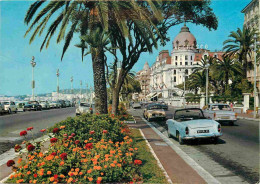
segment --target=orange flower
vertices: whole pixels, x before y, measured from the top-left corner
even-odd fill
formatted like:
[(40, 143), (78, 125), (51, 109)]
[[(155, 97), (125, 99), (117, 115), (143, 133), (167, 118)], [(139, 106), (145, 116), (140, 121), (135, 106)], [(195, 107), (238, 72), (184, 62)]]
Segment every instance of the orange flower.
[(109, 161), (109, 158), (105, 158), (105, 161)]
[(43, 162), (42, 161), (41, 166), (45, 165), (45, 162)]
[(96, 159), (100, 158), (100, 155), (96, 155), (95, 157)]
[(121, 167), (121, 164), (117, 164), (118, 167)]
[(15, 173), (14, 178), (17, 178), (19, 176), (16, 174)]
[(18, 164), (20, 164), (22, 162), (22, 158), (19, 158), (18, 160)]
[(82, 154), (81, 157), (83, 158), (87, 157), (86, 156)]
[(37, 182), (37, 180), (33, 180), (33, 183), (36, 184)]
[(42, 176), (44, 175), (44, 172), (42, 171), (38, 173), (41, 177)]
[(112, 162), (116, 164), (118, 162), (116, 160)]
[(94, 138), (89, 138), (89, 140), (92, 140)]
[(105, 165), (104, 164), (104, 168), (107, 168), (109, 166)]
[(53, 173), (51, 171), (47, 171), (47, 175), (51, 175)]
[(115, 167), (115, 164), (113, 163), (109, 165), (112, 167)]
[(92, 177), (88, 177), (88, 179), (90, 182), (94, 180), (93, 179)]
[(98, 181), (102, 181), (102, 177), (98, 177), (97, 180)]
[(52, 177), (49, 179), (52, 183), (54, 181), (54, 177)]
[(100, 173), (102, 177), (104, 174), (103, 172)]
[(79, 168), (76, 168), (75, 171), (78, 172), (79, 172)]
[(42, 152), (40, 152), (38, 156), (41, 157), (43, 157), (44, 156)]
[(70, 183), (73, 181), (73, 178), (70, 177), (67, 182)]
[(138, 150), (138, 148), (133, 148), (136, 150)]
[(60, 166), (63, 166), (64, 165), (64, 161), (61, 161), (60, 164)]
[(83, 172), (79, 172), (79, 175), (83, 175)]
[(67, 126), (60, 126), (60, 129), (63, 129)]
[(25, 164), (24, 169), (27, 169), (28, 167), (28, 165), (26, 165)]
[(88, 140), (85, 140), (84, 143), (88, 143)]
[(91, 152), (87, 152), (87, 154), (91, 154)]
[(28, 171), (27, 174), (28, 175), (32, 172)]
[(89, 169), (87, 172), (89, 175), (92, 171), (92, 169)]

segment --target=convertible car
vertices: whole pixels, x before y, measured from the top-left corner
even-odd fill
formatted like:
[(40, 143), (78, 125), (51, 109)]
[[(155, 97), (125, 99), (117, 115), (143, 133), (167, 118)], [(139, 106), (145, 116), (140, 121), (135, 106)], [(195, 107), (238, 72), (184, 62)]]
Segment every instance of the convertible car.
[(169, 119), (166, 123), (168, 127), (168, 135), (169, 137), (173, 136), (177, 138), (180, 144), (184, 144), (184, 140), (200, 139), (204, 138), (213, 139), (216, 143), (221, 135), (222, 137), (221, 126), (218, 122), (208, 119), (205, 118), (203, 113), (201, 109), (197, 108), (188, 108), (186, 109), (182, 109), (176, 110), (174, 114), (173, 119)]

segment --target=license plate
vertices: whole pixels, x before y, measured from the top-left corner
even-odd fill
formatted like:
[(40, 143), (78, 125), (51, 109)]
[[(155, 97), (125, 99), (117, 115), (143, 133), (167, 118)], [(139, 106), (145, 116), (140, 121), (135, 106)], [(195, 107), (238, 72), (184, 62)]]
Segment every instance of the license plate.
[(225, 119), (230, 119), (230, 117), (228, 116), (223, 116), (220, 118)]
[(209, 133), (209, 130), (198, 130), (197, 133)]

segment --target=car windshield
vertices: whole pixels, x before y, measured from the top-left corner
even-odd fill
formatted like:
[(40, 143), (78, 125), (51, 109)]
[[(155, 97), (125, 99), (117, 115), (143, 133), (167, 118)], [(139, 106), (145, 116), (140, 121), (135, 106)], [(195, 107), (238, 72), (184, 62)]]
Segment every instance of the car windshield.
[(212, 105), (212, 110), (215, 111), (220, 110), (231, 111), (231, 109), (229, 105)]
[(183, 110), (178, 110), (175, 112), (174, 119), (178, 121), (186, 121), (196, 119), (205, 119), (205, 118), (202, 111), (199, 109), (181, 109)]
[(80, 106), (86, 107), (90, 107), (90, 104), (86, 103), (80, 103)]
[(35, 101), (31, 101), (27, 103), (31, 104), (37, 104), (37, 102)]
[(162, 109), (162, 106), (160, 105), (150, 105), (152, 106), (148, 106), (148, 110), (161, 109)]
[(9, 105), (9, 102), (5, 102), (2, 104), (6, 105)]

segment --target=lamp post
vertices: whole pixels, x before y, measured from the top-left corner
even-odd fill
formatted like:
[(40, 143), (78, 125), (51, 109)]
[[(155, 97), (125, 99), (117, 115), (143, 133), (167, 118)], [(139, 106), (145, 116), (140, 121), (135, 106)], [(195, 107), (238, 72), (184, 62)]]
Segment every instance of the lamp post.
[(70, 80), (71, 82), (71, 89), (72, 99), (73, 97), (73, 75)]
[(86, 100), (88, 103), (88, 84), (86, 82)]
[(255, 34), (253, 38), (254, 38), (254, 44), (250, 45), (250, 47), (254, 52), (254, 118), (256, 118), (257, 114), (256, 109), (256, 105), (257, 101), (256, 103), (257, 98), (256, 100), (257, 93), (256, 82), (257, 82), (256, 79), (256, 72), (257, 68), (255, 67), (257, 67), (256, 62), (257, 62), (256, 58), (257, 54), (257, 46), (259, 46), (260, 44), (259, 40), (258, 42), (257, 39), (257, 35)]
[(82, 80), (80, 80), (80, 98), (82, 98)]
[(57, 77), (57, 97), (59, 100), (59, 78), (60, 72), (59, 74), (59, 70), (58, 68), (56, 73)]
[(208, 85), (209, 81), (208, 80), (208, 76), (209, 74), (208, 73), (210, 64), (208, 64), (209, 60), (207, 58), (206, 62), (207, 60), (207, 64), (205, 65), (206, 73), (206, 105), (208, 105)]
[(34, 67), (36, 66), (36, 62), (34, 61), (35, 57), (33, 56), (32, 55), (32, 59), (30, 63), (31, 63), (32, 67), (32, 99), (34, 102), (34, 90), (35, 86), (34, 75)]

